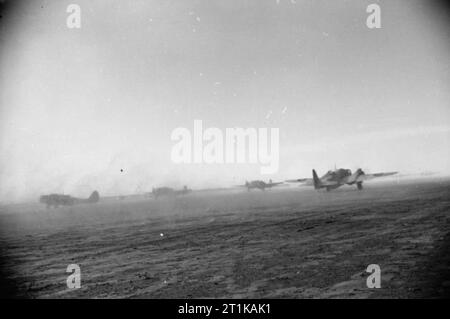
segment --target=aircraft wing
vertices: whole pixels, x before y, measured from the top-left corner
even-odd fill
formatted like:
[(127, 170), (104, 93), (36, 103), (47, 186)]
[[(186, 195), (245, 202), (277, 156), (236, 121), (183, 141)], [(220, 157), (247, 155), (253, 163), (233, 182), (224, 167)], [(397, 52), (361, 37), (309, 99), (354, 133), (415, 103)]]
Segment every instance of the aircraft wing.
[(298, 183), (302, 184), (299, 186), (310, 186), (314, 184), (312, 178), (303, 178), (301, 179), (295, 179), (287, 180), (284, 182), (293, 183)]
[(277, 182), (273, 183), (270, 183), (269, 186), (271, 187), (276, 186), (284, 183), (282, 182)]
[(303, 178), (299, 179), (295, 179), (285, 180), (285, 182), (294, 183), (298, 182), (300, 183), (304, 183), (309, 181), (313, 181), (312, 180), (311, 178)]
[(358, 181), (357, 182), (370, 180), (376, 178), (390, 176), (397, 174), (399, 172), (383, 172), (381, 173), (367, 174), (363, 174), (359, 176), (358, 177), (356, 181)]

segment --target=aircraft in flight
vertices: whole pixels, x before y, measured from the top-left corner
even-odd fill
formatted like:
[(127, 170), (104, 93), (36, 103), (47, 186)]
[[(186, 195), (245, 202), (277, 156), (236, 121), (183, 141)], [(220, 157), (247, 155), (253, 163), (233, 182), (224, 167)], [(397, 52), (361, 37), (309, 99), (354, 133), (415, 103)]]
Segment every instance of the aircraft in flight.
[(319, 178), (315, 170), (312, 170), (313, 178), (305, 178), (290, 180), (286, 180), (286, 182), (296, 182), (305, 183), (305, 185), (313, 185), (315, 189), (320, 189), (324, 188), (328, 191), (338, 188), (344, 185), (356, 185), (359, 191), (363, 189), (363, 182), (369, 180), (376, 178), (394, 175), (399, 172), (387, 172), (371, 174), (366, 174), (359, 167), (352, 175), (352, 171), (350, 169), (346, 169), (340, 168), (333, 171), (329, 170), (326, 174)]
[(149, 193), (150, 197), (152, 194), (155, 199), (159, 197), (164, 196), (172, 196), (185, 195), (193, 191), (186, 186), (185, 186), (180, 190), (176, 190), (172, 188), (166, 187), (153, 188), (151, 193)]
[(97, 203), (100, 198), (98, 191), (94, 191), (87, 199), (76, 198), (69, 195), (59, 194), (54, 194), (44, 195), (40, 196), (40, 202), (47, 205), (47, 208), (51, 208), (52, 206), (56, 208), (59, 206), (71, 206), (75, 204), (88, 203)]
[(249, 191), (252, 189), (259, 189), (263, 191), (267, 188), (271, 188), (278, 185), (283, 184), (283, 182), (279, 182), (273, 183), (272, 180), (269, 180), (269, 183), (267, 183), (261, 180), (255, 180), (250, 182), (246, 181), (244, 185), (239, 185), (239, 187), (247, 187), (248, 192)]

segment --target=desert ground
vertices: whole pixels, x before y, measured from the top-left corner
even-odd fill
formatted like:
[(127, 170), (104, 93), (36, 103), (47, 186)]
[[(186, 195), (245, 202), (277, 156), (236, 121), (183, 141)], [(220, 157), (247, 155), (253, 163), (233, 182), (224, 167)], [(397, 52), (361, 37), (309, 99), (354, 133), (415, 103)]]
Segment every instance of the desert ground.
[[(304, 187), (285, 187), (263, 191), (234, 190), (210, 192), (194, 192), (189, 195), (155, 200), (148, 198), (103, 199), (98, 203), (48, 209), (38, 203), (8, 205), (0, 208), (2, 293), (12, 297), (39, 298), (370, 298), (437, 298), (450, 296), (450, 180), (393, 181), (367, 183), (363, 192), (353, 187), (344, 187), (328, 193)], [(68, 264), (78, 264), (81, 269), (81, 289), (67, 289)], [(381, 288), (368, 288), (366, 267), (377, 263), (381, 269)]]

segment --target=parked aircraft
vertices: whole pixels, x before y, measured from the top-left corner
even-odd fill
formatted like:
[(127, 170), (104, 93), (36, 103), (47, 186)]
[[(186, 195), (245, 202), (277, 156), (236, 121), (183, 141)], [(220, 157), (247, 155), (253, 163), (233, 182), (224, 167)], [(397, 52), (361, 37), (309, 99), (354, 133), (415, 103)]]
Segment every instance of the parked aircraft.
[(149, 195), (153, 195), (155, 199), (162, 196), (173, 196), (184, 195), (189, 193), (193, 190), (190, 189), (186, 186), (184, 186), (183, 189), (179, 190), (176, 190), (172, 188), (166, 187), (153, 188), (151, 193), (149, 193)]
[(269, 180), (269, 183), (267, 183), (261, 180), (255, 180), (250, 182), (246, 181), (244, 185), (238, 185), (241, 187), (247, 187), (248, 192), (249, 191), (252, 189), (259, 189), (263, 191), (267, 188), (271, 188), (276, 186), (279, 185), (283, 184), (283, 182), (272, 182), (272, 180)]
[(42, 195), (40, 198), (40, 202), (47, 205), (47, 208), (53, 207), (57, 208), (59, 206), (71, 206), (75, 204), (88, 203), (97, 203), (100, 199), (98, 191), (94, 191), (88, 199), (84, 199), (73, 197), (69, 195), (60, 194), (56, 194)]

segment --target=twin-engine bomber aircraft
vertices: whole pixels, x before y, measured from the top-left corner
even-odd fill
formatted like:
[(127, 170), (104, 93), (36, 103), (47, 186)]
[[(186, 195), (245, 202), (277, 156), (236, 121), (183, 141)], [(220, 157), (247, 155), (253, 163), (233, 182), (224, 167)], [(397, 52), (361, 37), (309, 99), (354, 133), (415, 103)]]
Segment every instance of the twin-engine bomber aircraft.
[(149, 195), (154, 197), (154, 199), (158, 199), (158, 197), (174, 197), (180, 195), (185, 195), (193, 191), (186, 186), (185, 186), (180, 190), (176, 190), (172, 188), (166, 187), (153, 188), (151, 193), (148, 193)]
[(246, 187), (249, 192), (252, 189), (259, 189), (263, 191), (267, 188), (271, 188), (278, 185), (283, 184), (283, 182), (277, 182), (273, 183), (272, 180), (269, 180), (269, 183), (259, 180), (255, 180), (250, 182), (246, 181), (245, 185), (238, 185), (241, 187)]
[(42, 195), (40, 198), (40, 202), (47, 205), (47, 208), (54, 207), (56, 208), (61, 205), (62, 206), (71, 206), (75, 204), (86, 203), (97, 203), (99, 200), (99, 193), (95, 190), (90, 196), (89, 198), (85, 199), (76, 198), (69, 195), (59, 194)]
[(312, 170), (313, 175), (313, 179), (307, 178), (291, 180), (286, 180), (286, 182), (296, 182), (305, 183), (305, 185), (313, 185), (315, 189), (320, 189), (324, 188), (328, 191), (335, 189), (343, 185), (352, 185), (356, 184), (358, 190), (363, 190), (363, 182), (375, 178), (389, 176), (397, 174), (399, 172), (390, 172), (370, 174), (365, 174), (359, 167), (352, 175), (352, 171), (349, 169), (336, 169), (333, 171), (329, 170), (326, 174), (319, 178), (315, 170)]

